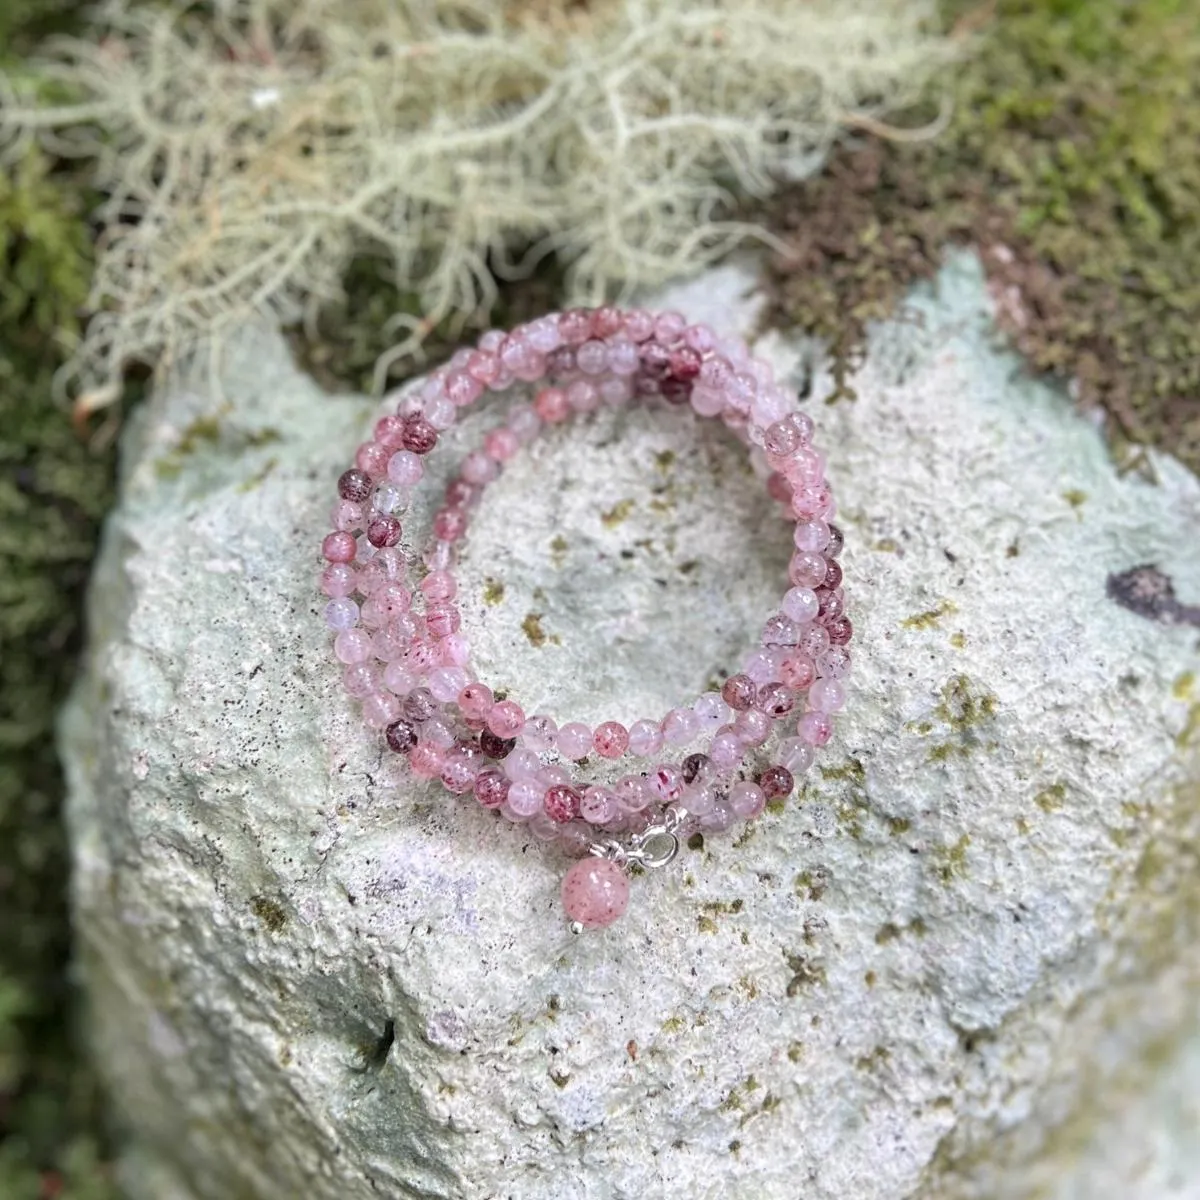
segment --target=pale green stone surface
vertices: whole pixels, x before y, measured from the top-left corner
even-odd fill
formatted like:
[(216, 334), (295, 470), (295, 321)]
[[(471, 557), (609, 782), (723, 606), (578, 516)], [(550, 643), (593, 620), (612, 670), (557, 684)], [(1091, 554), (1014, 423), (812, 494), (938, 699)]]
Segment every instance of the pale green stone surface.
[[(901, 320), (880, 330), (853, 404), (813, 407), (847, 529), (846, 575), (859, 655), (851, 702), (804, 795), (737, 847), (723, 840), (636, 884), (630, 915), (606, 934), (571, 938), (557, 911), (562, 860), (468, 805), (409, 786), (340, 696), (311, 581), (334, 481), (368, 426), (372, 405), (327, 397), (292, 368), (279, 338), (251, 334), (227, 356), (223, 401), (184, 382), (159, 393), (128, 440), (125, 486), (93, 587), (93, 650), (63, 727), (76, 855), (76, 911), (100, 1057), (139, 1141), (128, 1170), (135, 1195), (169, 1199), (398, 1196), (796, 1200), (1056, 1194), (1091, 1133), (1062, 1148), (1052, 1131), (1089, 1122), (1089, 1094), (1186, 1025), (1196, 973), (1195, 866), (1181, 845), (1200, 807), (1187, 731), (1200, 703), (1197, 631), (1154, 625), (1105, 599), (1107, 573), (1157, 561), (1185, 598), (1200, 599), (1200, 484), (1174, 462), (1156, 457), (1157, 485), (1115, 475), (1097, 431), (996, 349), (976, 263), (959, 257)], [(511, 467), (477, 522), (462, 570), (464, 617), (483, 673), (533, 708), (587, 720), (655, 714), (733, 666), (781, 588), (788, 541), (734, 449), (670, 413), (572, 424)], [(671, 294), (688, 313), (753, 326), (752, 275), (728, 267)], [(793, 373), (803, 352), (771, 333), (758, 348)], [(384, 1062), (363, 1060), (390, 1020), (396, 1037)], [(546, 641), (530, 646), (530, 613)]]

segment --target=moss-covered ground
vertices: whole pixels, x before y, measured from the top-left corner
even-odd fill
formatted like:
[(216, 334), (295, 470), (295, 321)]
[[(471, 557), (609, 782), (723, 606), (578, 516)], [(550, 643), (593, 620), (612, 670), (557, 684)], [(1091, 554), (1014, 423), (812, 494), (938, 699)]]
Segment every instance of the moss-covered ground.
[[(948, 129), (934, 140), (910, 142), (865, 135), (846, 141), (819, 179), (782, 190), (766, 209), (765, 220), (788, 239), (792, 252), (772, 262), (773, 323), (794, 323), (831, 341), (846, 393), (868, 322), (893, 312), (909, 285), (936, 272), (947, 243), (966, 242), (979, 248), (992, 282), (1002, 328), (1033, 368), (1069, 382), (1081, 405), (1103, 409), (1118, 462), (1134, 464), (1140, 443), (1168, 447), (1194, 469), (1200, 469), (1200, 27), (1200, 3), (1194, 0), (957, 0), (949, 15), (973, 49), (949, 93), (954, 105)], [(909, 114), (915, 126), (931, 114)]]
[[(949, 15), (975, 47), (955, 81), (953, 114), (945, 134), (931, 142), (896, 142), (863, 131), (837, 150), (821, 178), (785, 189), (761, 214), (793, 247), (771, 265), (772, 321), (799, 325), (830, 339), (848, 391), (868, 321), (893, 313), (911, 282), (934, 274), (947, 242), (968, 242), (981, 248), (1000, 301), (1001, 323), (1032, 367), (1076, 382), (1079, 402), (1105, 410), (1117, 453), (1132, 460), (1141, 441), (1167, 446), (1200, 469), (1200, 21), (1200, 0), (1002, 0), (982, 5), (956, 0)], [(99, 1200), (113, 1195), (94, 1086), (73, 1042), (65, 892), (67, 860), (59, 820), (62, 784), (53, 749), (52, 722), (72, 673), (80, 639), (79, 604), (100, 521), (112, 494), (114, 452), (94, 436), (81, 436), (50, 398), (50, 379), (77, 330), (89, 272), (88, 197), (67, 167), (33, 153), (0, 182), (0, 770), (0, 1196), (5, 1200)], [(362, 387), (385, 344), (384, 318), (406, 302), (403, 293), (365, 263), (351, 278), (347, 301), (294, 343), (324, 380)], [(75, 18), (75, 0), (6, 0), (0, 6), (0, 61), (11, 66), (39, 36)], [(502, 321), (548, 304), (556, 287), (553, 277), (506, 296)]]

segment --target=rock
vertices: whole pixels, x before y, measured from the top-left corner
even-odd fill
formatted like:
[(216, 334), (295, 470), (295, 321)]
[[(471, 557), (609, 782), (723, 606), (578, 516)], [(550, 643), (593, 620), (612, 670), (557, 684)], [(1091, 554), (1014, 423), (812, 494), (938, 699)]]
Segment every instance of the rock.
[[(339, 693), (314, 590), (316, 552), (333, 486), (375, 411), (364, 399), (328, 397), (293, 367), (277, 335), (249, 332), (226, 352), (221, 398), (187, 370), (153, 397), (126, 438), (123, 486), (92, 586), (90, 656), (61, 728), (75, 853), (75, 912), (96, 1050), (132, 1135), (125, 1171), (133, 1197), (463, 1197), (811, 1200), (1021, 1195), (1028, 1182), (1069, 1180), (1107, 1084), (1187, 1029), (1197, 977), (1200, 659), (1195, 628), (1146, 618), (1106, 595), (1109, 576), (1154, 563), (1186, 604), (1200, 598), (1200, 484), (1167, 456), (1149, 455), (1155, 481), (1116, 474), (1096, 429), (995, 345), (986, 290), (974, 258), (959, 257), (875, 338), (853, 403), (811, 406), (841, 499), (848, 589), (860, 647), (850, 706), (801, 796), (737, 843), (716, 840), (635, 882), (629, 915), (608, 931), (574, 937), (563, 927), (556, 894), (565, 863), (478, 809), (406, 783)], [(777, 592), (787, 547), (736, 449), (673, 413), (574, 422), (510, 468), (475, 527), (463, 567), (465, 615), (483, 672), (535, 707), (581, 718), (654, 714), (732, 665)], [(753, 275), (727, 266), (662, 299), (727, 326), (754, 326)], [(771, 332), (759, 344), (783, 372), (826, 380), (815, 349)]]

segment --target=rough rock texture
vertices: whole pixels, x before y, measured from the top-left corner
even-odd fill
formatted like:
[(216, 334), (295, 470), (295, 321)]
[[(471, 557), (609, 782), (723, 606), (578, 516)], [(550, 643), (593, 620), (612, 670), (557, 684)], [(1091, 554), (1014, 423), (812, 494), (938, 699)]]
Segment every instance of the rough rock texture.
[[(1200, 485), (1173, 461), (1156, 458), (1157, 483), (1115, 475), (1097, 432), (993, 345), (987, 296), (975, 260), (959, 258), (875, 339), (852, 404), (813, 407), (843, 505), (847, 582), (861, 648), (851, 705), (802, 795), (739, 842), (715, 841), (636, 883), (629, 916), (607, 932), (571, 937), (557, 909), (561, 861), (476, 809), (404, 783), (338, 692), (313, 588), (315, 554), (334, 480), (369, 422), (370, 404), (325, 396), (293, 369), (276, 337), (250, 335), (227, 359), (223, 398), (178, 384), (159, 393), (129, 437), (123, 493), (94, 582), (92, 655), (63, 725), (76, 859), (75, 904), (98, 1053), (136, 1138), (126, 1164), (132, 1194), (157, 1200), (401, 1197), (812, 1200), (1053, 1194), (1112, 1115), (1098, 1098), (1169, 1050), (1193, 1013), (1200, 878), (1195, 861), (1200, 653), (1195, 629), (1152, 622), (1106, 598), (1107, 576), (1153, 561), (1189, 603), (1200, 599)], [(759, 492), (735, 450), (673, 413), (571, 424), (510, 469), (475, 528), (464, 566), (465, 614), (484, 672), (533, 706), (583, 718), (651, 714), (730, 668), (779, 589), (787, 532), (761, 516)], [(752, 276), (729, 267), (668, 297), (690, 313), (750, 328)], [(759, 346), (799, 380), (815, 354), (772, 333)]]

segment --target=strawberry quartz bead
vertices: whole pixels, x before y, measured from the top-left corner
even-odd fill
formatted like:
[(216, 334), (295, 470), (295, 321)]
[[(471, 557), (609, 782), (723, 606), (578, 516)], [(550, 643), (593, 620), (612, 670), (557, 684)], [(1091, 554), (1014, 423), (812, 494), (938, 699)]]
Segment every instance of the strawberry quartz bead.
[(396, 546), (400, 540), (402, 532), (401, 522), (391, 515), (378, 515), (371, 520), (367, 528), (367, 538), (371, 545), (379, 548)]
[(329, 562), (335, 564), (347, 564), (353, 562), (357, 554), (357, 541), (351, 533), (343, 531), (328, 534), (322, 542), (322, 555)]
[(543, 805), (545, 813), (556, 823), (563, 824), (580, 815), (581, 794), (573, 788), (565, 784), (555, 784), (548, 788), (544, 795)]
[(345, 471), (338, 479), (338, 493), (341, 499), (360, 504), (364, 502), (371, 496), (373, 488), (370, 476), (365, 472), (356, 468)]
[(525, 713), (519, 705), (511, 700), (497, 701), (489, 710), (486, 717), (487, 728), (499, 738), (514, 738), (520, 734), (525, 724)]
[(593, 733), (593, 747), (598, 755), (607, 759), (614, 759), (619, 758), (625, 753), (629, 746), (629, 734), (625, 727), (617, 721), (603, 722)]
[(609, 859), (589, 857), (576, 862), (563, 879), (561, 891), (563, 905), (568, 919), (588, 929), (604, 928), (617, 920), (627, 909), (629, 897), (629, 880), (620, 867)]
[(722, 686), (721, 695), (727, 705), (735, 711), (746, 711), (752, 707), (756, 693), (756, 686), (749, 676), (742, 674), (737, 674), (728, 678)]
[(404, 433), (404, 448), (420, 456), (431, 452), (438, 440), (438, 433), (434, 427), (424, 416), (414, 415), (406, 421)]

